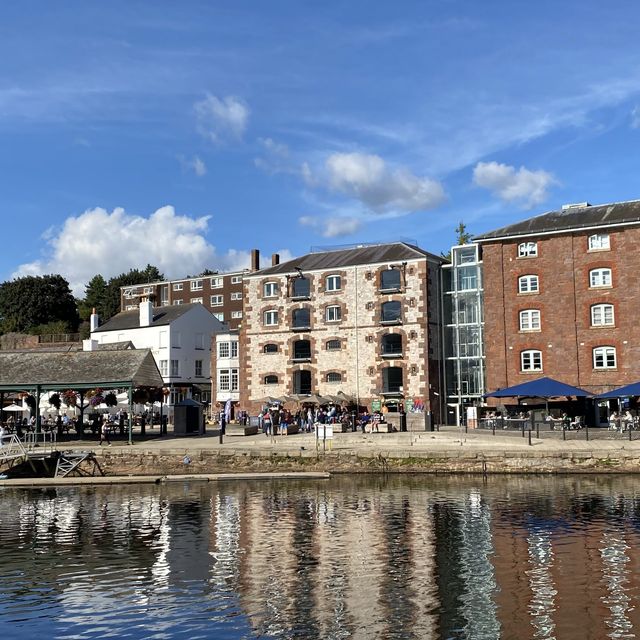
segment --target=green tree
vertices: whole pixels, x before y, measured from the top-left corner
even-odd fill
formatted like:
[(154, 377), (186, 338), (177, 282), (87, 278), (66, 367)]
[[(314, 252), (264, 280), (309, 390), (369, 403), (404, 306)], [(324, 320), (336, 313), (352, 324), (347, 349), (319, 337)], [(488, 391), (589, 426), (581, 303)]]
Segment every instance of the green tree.
[(89, 282), (85, 289), (85, 295), (84, 299), (78, 301), (78, 307), (81, 320), (88, 321), (94, 307), (101, 318), (104, 314), (104, 306), (107, 288), (107, 283), (102, 275), (96, 274)]
[[(467, 227), (461, 220), (458, 225), (454, 230), (456, 234), (457, 238), (456, 242), (456, 246), (470, 243), (472, 239), (472, 234), (467, 231)], [(451, 252), (450, 250), (445, 253), (442, 251), (440, 255), (448, 261), (451, 261)]]
[(70, 291), (69, 283), (59, 274), (40, 276), (27, 276), (4, 282), (0, 286), (0, 331), (4, 333), (12, 331), (23, 332), (31, 332), (40, 325), (48, 325), (53, 322), (60, 328), (64, 326), (66, 331), (73, 332), (78, 328), (79, 319), (76, 302)]

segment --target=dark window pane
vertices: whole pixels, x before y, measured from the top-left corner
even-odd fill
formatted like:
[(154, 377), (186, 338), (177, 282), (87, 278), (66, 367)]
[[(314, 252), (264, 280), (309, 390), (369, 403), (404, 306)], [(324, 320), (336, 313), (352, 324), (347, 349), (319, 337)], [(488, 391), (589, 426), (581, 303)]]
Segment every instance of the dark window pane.
[(293, 280), (292, 293), (292, 297), (309, 297), (310, 293), (310, 283), (309, 279), (305, 278), (296, 278)]
[(310, 327), (310, 313), (309, 309), (304, 309), (297, 309), (293, 311), (292, 317), (293, 327), (299, 328), (302, 327)]
[(382, 337), (382, 355), (397, 354), (402, 354), (402, 338), (400, 334), (387, 334)]
[(381, 290), (396, 289), (400, 289), (401, 285), (401, 274), (399, 269), (389, 269), (381, 273)]
[(401, 319), (401, 303), (398, 301), (392, 301), (384, 303), (383, 304), (381, 309), (382, 313), (382, 317), (381, 318), (383, 322), (389, 322), (396, 321)]
[(400, 392), (403, 385), (403, 375), (402, 368), (398, 367), (388, 367), (383, 370), (383, 392), (390, 393)]

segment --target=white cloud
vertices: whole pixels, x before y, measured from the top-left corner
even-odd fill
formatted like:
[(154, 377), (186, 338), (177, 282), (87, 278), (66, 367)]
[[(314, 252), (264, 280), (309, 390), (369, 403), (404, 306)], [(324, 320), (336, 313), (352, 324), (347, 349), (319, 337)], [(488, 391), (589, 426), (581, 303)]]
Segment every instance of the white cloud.
[(199, 177), (206, 175), (207, 171), (206, 165), (202, 159), (198, 156), (195, 156), (191, 159), (187, 159), (183, 156), (178, 156), (179, 161), (182, 166), (183, 170), (188, 171), (193, 171), (196, 176)]
[(106, 279), (127, 271), (132, 268), (143, 268), (149, 263), (155, 265), (168, 278), (182, 277), (189, 273), (199, 273), (206, 268), (223, 270), (249, 267), (249, 252), (230, 251), (225, 255), (217, 255), (215, 248), (205, 238), (209, 220), (208, 216), (196, 218), (177, 214), (172, 206), (164, 206), (147, 217), (128, 214), (121, 207), (109, 212), (101, 208), (90, 209), (75, 217), (70, 217), (50, 235), (47, 241), (47, 256), (39, 261), (21, 265), (12, 277), (53, 273), (62, 274), (69, 282), (75, 296), (83, 296), (86, 283), (99, 272)]
[(289, 149), (285, 144), (276, 142), (271, 138), (259, 138), (258, 141), (261, 146), (263, 151), (263, 155), (254, 159), (255, 166), (270, 174), (283, 173), (292, 173), (298, 171), (291, 165)]
[(319, 217), (303, 216), (298, 219), (301, 225), (320, 230), (321, 235), (327, 238), (331, 238), (353, 234), (359, 230), (362, 225), (362, 221), (356, 217), (336, 216), (323, 218)]
[(194, 108), (196, 114), (198, 131), (204, 136), (217, 144), (230, 139), (240, 139), (244, 133), (246, 129), (250, 112), (248, 107), (238, 97), (228, 96), (221, 99), (207, 93), (207, 97), (200, 101), (195, 103)]
[(637, 106), (632, 110), (631, 115), (631, 127), (635, 129), (640, 129), (640, 106)]
[(308, 186), (322, 184), (331, 192), (342, 194), (362, 202), (367, 208), (376, 213), (394, 212), (399, 213), (407, 213), (435, 208), (445, 200), (444, 190), (439, 182), (430, 178), (417, 176), (405, 167), (390, 168), (380, 156), (360, 153), (334, 153), (326, 159), (321, 178), (314, 176), (308, 165), (304, 164), (302, 168), (302, 174)]
[(531, 208), (544, 202), (548, 196), (547, 189), (558, 182), (553, 175), (543, 170), (532, 171), (522, 166), (517, 170), (511, 166), (493, 161), (488, 163), (478, 162), (473, 171), (473, 181), (476, 185), (487, 189), (504, 201), (508, 202), (521, 201), (524, 208)]

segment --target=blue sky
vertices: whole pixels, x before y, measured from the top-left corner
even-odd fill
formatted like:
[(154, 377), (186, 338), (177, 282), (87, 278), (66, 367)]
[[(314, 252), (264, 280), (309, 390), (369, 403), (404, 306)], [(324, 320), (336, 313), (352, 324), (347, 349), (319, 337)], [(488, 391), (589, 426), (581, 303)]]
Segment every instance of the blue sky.
[(431, 0), (390, 2), (202, 1), (51, 2), (26, 0), (0, 6), (0, 202), (3, 223), (0, 280), (27, 273), (63, 273), (78, 294), (95, 272), (108, 277), (150, 261), (172, 278), (210, 268), (231, 269), (247, 266), (249, 249), (259, 247), (265, 262), (272, 252), (298, 256), (313, 247), (409, 238), (435, 253), (448, 250), (460, 219), (476, 234), (573, 202), (603, 203), (639, 198), (640, 138), (640, 4), (632, 1), (494, 2)]

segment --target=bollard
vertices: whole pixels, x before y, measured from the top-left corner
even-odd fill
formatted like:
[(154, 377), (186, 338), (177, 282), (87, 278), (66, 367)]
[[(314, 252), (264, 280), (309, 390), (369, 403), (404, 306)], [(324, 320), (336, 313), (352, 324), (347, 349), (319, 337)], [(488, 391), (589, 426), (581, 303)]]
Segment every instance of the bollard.
[(523, 419), (522, 424), (522, 436), (524, 439), (525, 435), (525, 422)]
[(536, 438), (539, 439), (540, 439), (539, 424), (539, 422), (537, 422), (536, 425)]
[(589, 441), (589, 429), (587, 424), (585, 427), (586, 439), (586, 441)]
[(531, 431), (531, 429), (528, 429), (528, 445), (531, 446), (532, 446)]
[(353, 410), (351, 414), (352, 422), (352, 432), (356, 432), (356, 412), (354, 411)]
[(493, 420), (492, 421), (492, 433), (495, 437), (495, 422), (497, 421)]
[(629, 441), (633, 440), (632, 439), (632, 432), (631, 425), (628, 426)]
[(563, 440), (566, 441), (566, 430), (564, 425), (563, 423), (562, 430)]

